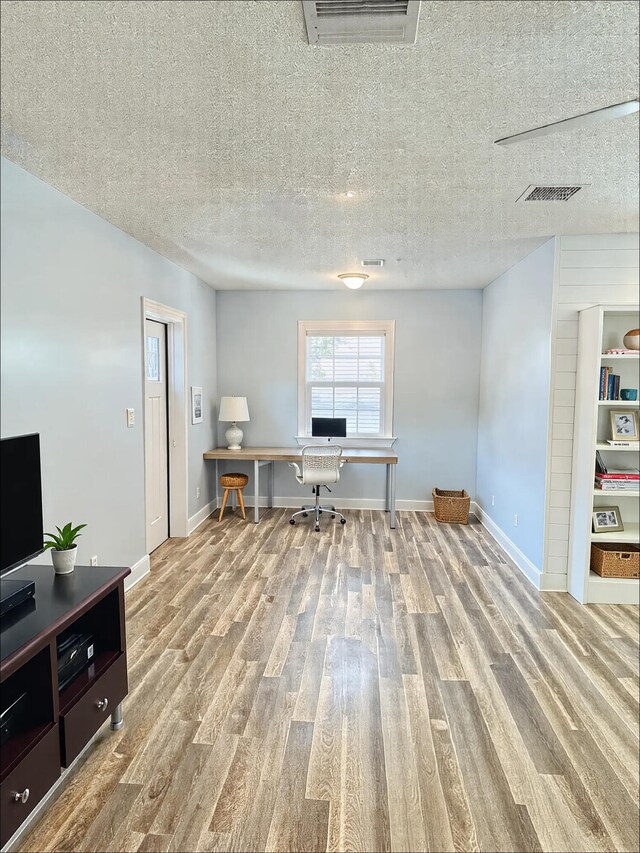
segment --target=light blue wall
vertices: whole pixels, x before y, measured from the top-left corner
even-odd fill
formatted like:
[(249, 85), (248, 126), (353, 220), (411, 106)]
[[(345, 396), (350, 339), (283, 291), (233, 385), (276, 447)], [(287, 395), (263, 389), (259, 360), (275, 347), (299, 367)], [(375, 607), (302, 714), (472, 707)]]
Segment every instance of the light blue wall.
[[(89, 523), (79, 542), (79, 562), (87, 562), (90, 555), (97, 554), (101, 564), (130, 565), (145, 555), (141, 296), (145, 296), (188, 313), (188, 367), (190, 384), (203, 386), (205, 398), (204, 423), (189, 426), (189, 515), (193, 515), (214, 497), (213, 481), (202, 460), (202, 452), (215, 444), (216, 364), (215, 292), (207, 285), (41, 181), (2, 158), (2, 388), (2, 436), (34, 432), (41, 433), (45, 530), (68, 521)], [(136, 428), (126, 429), (125, 408), (135, 408)], [(196, 500), (196, 486), (202, 491)]]
[[(482, 345), (478, 434), (477, 498), (481, 508), (538, 569), (542, 572), (545, 514), (549, 413), (552, 310), (555, 240), (551, 239), (484, 289), (483, 295)], [(518, 527), (514, 526), (514, 514), (518, 514)], [(496, 505), (490, 505), (493, 494)]]
[[(399, 500), (430, 500), (432, 487), (475, 490), (478, 397), (482, 302), (482, 291), (403, 291), (397, 292), (351, 291), (337, 292), (261, 292), (217, 291), (218, 390), (220, 395), (246, 395), (252, 421), (242, 425), (245, 445), (292, 446), (297, 429), (297, 320), (379, 319), (396, 321), (394, 431), (399, 459), (397, 474), (397, 496)], [(384, 498), (384, 467), (346, 465), (334, 494), (336, 505), (344, 498), (363, 500)], [(304, 496), (309, 492), (296, 484), (291, 468), (279, 464), (276, 468), (275, 495), (282, 497)], [(224, 444), (225, 424), (219, 425), (219, 444)], [(234, 462), (234, 467), (251, 474), (251, 467)], [(246, 492), (254, 494), (251, 481)]]

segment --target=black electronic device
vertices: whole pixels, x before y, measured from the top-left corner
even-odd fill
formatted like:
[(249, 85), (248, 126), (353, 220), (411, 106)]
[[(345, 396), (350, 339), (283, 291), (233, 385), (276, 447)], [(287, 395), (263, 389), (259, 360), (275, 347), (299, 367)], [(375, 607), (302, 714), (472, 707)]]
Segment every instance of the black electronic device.
[(328, 438), (337, 437), (347, 437), (347, 418), (331, 418), (311, 417), (312, 437), (324, 437)]
[(35, 593), (35, 585), (34, 581), (28, 580), (15, 580), (8, 578), (0, 578), (0, 616), (5, 616), (6, 613), (19, 605), (32, 600)]
[(93, 663), (94, 657), (94, 639), (91, 634), (71, 633), (57, 639), (57, 657), (58, 687), (60, 692), (78, 676), (82, 671)]
[(0, 575), (26, 562), (43, 551), (43, 525), (40, 450), (39, 434), (17, 436), (0, 440)]
[[(43, 524), (40, 453), (40, 443), (38, 433), (0, 439), (0, 575), (20, 566), (43, 551)], [(4, 615), (11, 609), (32, 598), (35, 592), (35, 585), (26, 581), (19, 581), (20, 587), (3, 583), (0, 588), (0, 615)]]
[(0, 746), (2, 746), (12, 737), (24, 729), (28, 708), (27, 691), (21, 693), (18, 697), (12, 700), (8, 706), (0, 708)]

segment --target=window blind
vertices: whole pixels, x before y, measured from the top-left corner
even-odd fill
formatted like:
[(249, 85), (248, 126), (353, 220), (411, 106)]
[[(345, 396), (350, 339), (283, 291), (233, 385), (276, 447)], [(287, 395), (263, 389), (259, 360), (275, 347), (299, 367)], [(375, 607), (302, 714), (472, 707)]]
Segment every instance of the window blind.
[(377, 436), (383, 435), (384, 421), (385, 334), (351, 333), (347, 335), (323, 334), (307, 335), (307, 355), (306, 376), (309, 425), (311, 417), (346, 417), (348, 435)]

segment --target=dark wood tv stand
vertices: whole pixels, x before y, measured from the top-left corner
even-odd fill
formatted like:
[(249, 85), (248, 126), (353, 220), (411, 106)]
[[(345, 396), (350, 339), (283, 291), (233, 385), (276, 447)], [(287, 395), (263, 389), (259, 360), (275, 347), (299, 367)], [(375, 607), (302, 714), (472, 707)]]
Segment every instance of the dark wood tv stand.
[[(128, 692), (124, 598), (124, 580), (131, 569), (79, 566), (69, 575), (55, 575), (52, 567), (30, 565), (11, 573), (10, 578), (35, 580), (36, 588), (34, 599), (16, 607), (4, 616), (0, 628), (0, 691), (2, 710), (26, 694), (9, 737), (0, 748), (0, 847), (8, 841), (60, 777), (62, 767), (68, 767), (110, 715), (112, 728), (117, 729), (123, 726), (122, 701)], [(56, 638), (72, 626), (80, 632), (91, 633), (94, 639), (93, 662), (60, 692), (58, 686)]]

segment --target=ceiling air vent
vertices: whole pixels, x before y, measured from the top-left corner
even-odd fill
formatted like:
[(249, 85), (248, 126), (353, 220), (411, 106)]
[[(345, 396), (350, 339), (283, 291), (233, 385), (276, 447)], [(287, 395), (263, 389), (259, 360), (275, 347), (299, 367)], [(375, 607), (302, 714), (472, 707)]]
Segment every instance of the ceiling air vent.
[(362, 267), (384, 267), (384, 259), (364, 259), (360, 261)]
[(309, 43), (322, 46), (355, 43), (381, 43), (414, 44), (416, 39), (420, 5), (420, 0), (302, 0)]
[(579, 191), (585, 185), (570, 185), (566, 186), (548, 185), (530, 185), (525, 191), (517, 200), (517, 202), (526, 201), (567, 201)]

